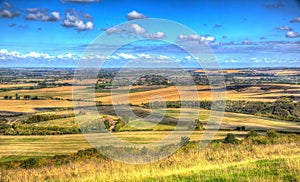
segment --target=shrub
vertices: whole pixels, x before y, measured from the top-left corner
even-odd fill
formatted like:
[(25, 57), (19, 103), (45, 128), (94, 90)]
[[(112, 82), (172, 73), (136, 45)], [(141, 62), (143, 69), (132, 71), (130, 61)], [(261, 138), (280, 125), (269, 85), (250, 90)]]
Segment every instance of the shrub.
[(182, 137), (181, 138), (180, 145), (183, 146), (187, 144), (188, 142), (189, 144), (190, 138), (186, 136)]
[(270, 138), (278, 138), (279, 137), (279, 133), (274, 130), (268, 130), (267, 132), (267, 136)]
[(257, 132), (253, 130), (251, 130), (247, 135), (246, 137), (248, 138), (249, 137), (254, 137), (259, 136)]
[(237, 143), (237, 140), (235, 135), (231, 133), (228, 133), (223, 141), (224, 143), (235, 144)]
[(25, 160), (21, 163), (21, 167), (26, 169), (38, 167), (44, 166), (47, 161), (45, 159), (41, 158), (30, 158), (26, 160)]
[(254, 136), (256, 137), (252, 137), (251, 140), (254, 144), (262, 144), (267, 145), (265, 144), (270, 144), (271, 142), (267, 137), (263, 136)]

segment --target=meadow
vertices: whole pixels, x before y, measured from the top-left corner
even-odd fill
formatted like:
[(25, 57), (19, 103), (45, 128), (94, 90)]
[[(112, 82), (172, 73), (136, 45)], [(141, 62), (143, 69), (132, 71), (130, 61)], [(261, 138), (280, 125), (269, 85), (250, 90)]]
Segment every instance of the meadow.
[[(299, 70), (288, 70), (256, 71), (254, 75), (244, 70), (232, 69), (223, 72), (237, 79), (237, 83), (227, 83), (226, 100), (231, 101), (231, 105), (239, 104), (246, 109), (241, 112), (232, 106), (230, 112), (225, 112), (219, 129), (211, 142), (206, 148), (199, 150), (199, 141), (205, 141), (211, 138), (203, 133), (210, 132), (205, 127), (210, 117), (211, 111), (206, 108), (189, 109), (183, 115), (180, 108), (172, 107), (160, 109), (157, 114), (165, 113), (165, 118), (160, 122), (136, 119), (126, 119), (126, 115), (122, 116), (117, 116), (112, 105), (112, 96), (118, 104), (125, 103), (127, 96), (133, 112), (140, 117), (147, 117), (153, 111), (144, 104), (162, 97), (166, 102), (182, 100), (177, 88), (171, 85), (155, 85), (151, 81), (129, 87), (110, 88), (110, 72), (105, 73), (108, 78), (98, 80), (93, 79), (73, 80), (66, 75), (59, 80), (59, 75), (48, 73), (47, 77), (35, 78), (15, 78), (9, 83), (0, 83), (0, 147), (0, 181), (300, 181), (300, 143), (299, 135), (300, 127), (298, 106), (300, 85), (293, 83), (286, 83), (280, 78), (291, 75), (297, 76)], [(131, 150), (138, 159), (134, 152), (144, 146), (158, 142), (167, 137), (172, 133), (179, 118), (185, 119), (196, 118), (204, 127), (196, 129), (189, 137), (190, 129), (181, 128), (167, 141), (174, 145), (183, 143), (183, 147), (167, 158), (151, 163), (134, 165), (110, 159), (94, 151), (93, 146), (87, 140), (86, 136), (93, 141), (104, 141), (104, 145), (108, 151), (113, 143), (121, 152)], [(96, 118), (108, 118), (126, 123), (115, 131), (111, 131), (111, 135), (122, 141), (131, 143), (140, 147), (128, 149), (122, 144), (117, 144), (106, 135), (97, 134), (98, 129), (86, 130), (80, 127), (77, 121), (90, 120), (94, 122), (100, 122), (84, 111), (75, 120), (74, 113), (79, 114), (79, 111), (73, 111), (73, 89), (80, 100), (74, 100), (83, 107), (95, 104), (91, 99), (92, 89), (91, 84), (95, 83), (97, 107), (99, 114)], [(199, 100), (203, 102), (212, 100), (210, 85), (198, 85), (194, 88), (190, 86), (180, 86), (181, 94), (186, 95), (186, 100), (192, 101)], [(256, 73), (268, 75), (272, 73), (280, 79), (276, 81), (255, 84), (246, 82), (253, 80), (262, 80), (263, 76), (255, 76)], [(234, 101), (258, 101), (262, 103), (239, 103)], [(252, 112), (261, 108), (265, 109), (266, 105), (268, 112)], [(193, 89), (197, 90), (198, 97), (192, 97)], [(289, 117), (282, 117), (277, 114), (288, 113)], [(142, 149), (145, 154), (150, 154), (150, 151)], [(194, 115), (192, 111), (199, 111), (199, 115)], [(235, 140), (229, 140), (227, 136), (233, 136)], [(82, 131), (88, 132), (83, 136)], [(202, 73), (196, 70), (195, 73)], [(127, 90), (128, 94), (123, 92)], [(273, 105), (269, 103), (278, 103)]]
[(264, 139), (272, 142), (268, 144), (259, 144), (253, 143), (255, 137), (246, 139), (236, 144), (225, 144), (221, 142), (213, 142), (203, 150), (199, 150), (197, 143), (191, 142), (187, 144), (174, 154), (165, 159), (156, 162), (136, 165), (134, 164), (129, 164), (104, 158), (96, 154), (87, 153), (85, 158), (70, 159), (70, 163), (59, 165), (54, 165), (39, 167), (33, 167), (26, 169), (20, 168), (16, 168), (1, 170), (1, 178), (5, 181), (33, 181), (31, 180), (40, 181), (139, 181), (234, 181), (299, 181), (300, 158), (299, 136), (278, 136), (263, 136)]

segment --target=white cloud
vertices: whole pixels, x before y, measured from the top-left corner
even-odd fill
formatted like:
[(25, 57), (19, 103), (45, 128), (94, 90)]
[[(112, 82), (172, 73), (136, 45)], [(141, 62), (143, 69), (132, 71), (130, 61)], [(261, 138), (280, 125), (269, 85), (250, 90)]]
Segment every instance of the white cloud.
[(163, 55), (159, 55), (158, 59), (162, 59), (160, 60), (166, 59), (170, 59), (170, 57)]
[(238, 60), (234, 59), (229, 59), (224, 61), (226, 62), (224, 63), (235, 63), (240, 62)]
[(30, 20), (43, 21), (49, 22), (53, 21), (57, 21), (60, 20), (60, 13), (55, 11), (50, 12), (50, 15), (47, 11), (47, 10), (40, 8), (29, 8), (28, 7), (27, 12), (29, 12), (25, 17), (26, 20)]
[(146, 32), (146, 29), (142, 28), (140, 25), (136, 24), (130, 24), (129, 26), (133, 29), (136, 34), (142, 34)]
[(73, 14), (76, 14), (74, 15), (72, 15), (69, 11), (68, 13), (67, 11), (66, 16), (62, 24), (62, 26), (68, 27), (72, 27), (78, 30), (79, 31), (89, 30), (93, 30), (94, 29), (94, 25), (93, 22), (89, 21), (85, 23), (79, 16), (78, 17), (75, 11), (73, 11)]
[(54, 19), (59, 20), (60, 18), (60, 13), (58, 12), (53, 11), (52, 13), (51, 11), (51, 13), (54, 18)]
[(47, 60), (52, 59), (74, 59), (72, 60), (78, 59), (78, 57), (70, 53), (66, 53), (65, 55), (58, 55), (56, 56), (50, 55), (47, 53), (31, 52), (22, 54), (22, 53), (15, 51), (9, 51), (6, 49), (1, 49), (0, 52), (0, 56), (4, 59), (9, 60), (22, 59), (26, 60), (31, 59), (43, 59)]
[(286, 33), (285, 36), (285, 37), (290, 38), (295, 38), (299, 37), (299, 33), (298, 32), (290, 31)]
[(300, 22), (300, 16), (291, 20), (290, 19), (290, 23)]
[(185, 60), (190, 60), (191, 58), (191, 56), (187, 56), (186, 55)]
[(216, 38), (212, 36), (207, 35), (201, 36), (197, 34), (192, 34), (186, 35), (182, 34), (178, 36), (178, 39), (184, 41), (197, 41), (205, 43), (210, 43), (215, 42)]
[(282, 26), (277, 28), (279, 30), (293, 30), (291, 27), (287, 26)]
[(145, 16), (141, 13), (138, 12), (134, 10), (135, 11), (129, 12), (126, 16), (126, 17), (128, 20), (141, 19), (146, 18), (146, 16)]
[(145, 34), (142, 36), (146, 38), (157, 39), (161, 39), (165, 37), (165, 33), (161, 32), (155, 32), (157, 33), (149, 34)]
[(245, 41), (244, 39), (241, 43), (245, 45), (248, 45), (252, 43), (251, 40), (247, 39)]
[(0, 12), (0, 17), (5, 18), (12, 18), (20, 15), (20, 13), (16, 11), (12, 11), (7, 9), (1, 9)]
[(107, 34), (111, 34), (119, 32), (121, 32), (121, 29), (113, 27), (109, 28), (105, 29), (105, 30)]
[(151, 56), (148, 54), (144, 54), (140, 53), (142, 54), (137, 54), (138, 57), (146, 59), (151, 59)]
[(137, 59), (137, 57), (131, 54), (122, 53), (118, 53), (117, 55), (122, 58), (125, 59)]

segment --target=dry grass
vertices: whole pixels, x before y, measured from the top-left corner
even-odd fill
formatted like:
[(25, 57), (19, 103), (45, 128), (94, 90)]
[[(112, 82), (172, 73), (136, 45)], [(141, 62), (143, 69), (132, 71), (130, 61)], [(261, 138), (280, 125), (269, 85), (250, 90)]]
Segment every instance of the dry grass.
[[(73, 135), (65, 135), (43, 136), (0, 136), (0, 157), (11, 156), (45, 156), (63, 154), (70, 154), (82, 149), (91, 148), (91, 146), (82, 134), (75, 134)], [(124, 141), (130, 142), (134, 144), (146, 144), (160, 141), (163, 138), (170, 134), (170, 131), (142, 131), (138, 132), (125, 132), (113, 133), (114, 136)], [(92, 140), (96, 140), (101, 141), (103, 145), (112, 145), (107, 141), (111, 140), (107, 136), (95, 134), (86, 134), (86, 137), (88, 137)], [(180, 139), (180, 136), (186, 136), (188, 132), (182, 131), (183, 132), (178, 132), (174, 135), (175, 137), (168, 142), (172, 143), (179, 143)], [(191, 141), (196, 141), (200, 139), (203, 135), (203, 131), (195, 131), (191, 136)], [(228, 132), (226, 131), (219, 131), (213, 139), (223, 139)], [(235, 134), (240, 138), (244, 137), (247, 132), (231, 131)]]
[(191, 148), (187, 151), (181, 150), (175, 154), (161, 161), (146, 164), (136, 165), (128, 164), (116, 161), (106, 160), (108, 161), (89, 160), (81, 161), (61, 166), (53, 166), (27, 170), (25, 169), (7, 170), (2, 172), (1, 176), (4, 181), (43, 181), (45, 180), (56, 181), (147, 181), (234, 181), (300, 181), (300, 149), (299, 144), (294, 143), (292, 144), (256, 145), (236, 145), (214, 144), (202, 150), (195, 148)]
[(36, 86), (36, 84), (32, 83), (18, 83), (16, 84), (0, 84), (0, 88), (6, 88), (21, 87), (25, 87)]
[(61, 100), (0, 100), (0, 111), (20, 112), (36, 112), (38, 108), (39, 109), (44, 109), (56, 107), (69, 107), (73, 106), (73, 103), (71, 101)]

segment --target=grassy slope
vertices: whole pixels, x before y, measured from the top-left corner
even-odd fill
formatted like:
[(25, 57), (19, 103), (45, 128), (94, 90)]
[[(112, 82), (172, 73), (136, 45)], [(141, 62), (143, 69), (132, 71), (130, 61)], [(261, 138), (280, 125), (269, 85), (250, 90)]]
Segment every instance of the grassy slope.
[(3, 171), (1, 176), (3, 180), (24, 181), (30, 181), (35, 180), (40, 181), (44, 180), (63, 181), (162, 181), (300, 181), (300, 153), (299, 140), (291, 143), (285, 143), (264, 145), (260, 145), (246, 142), (236, 145), (217, 143), (213, 143), (203, 150), (198, 150), (198, 145), (194, 144), (189, 144), (175, 153), (175, 154), (163, 160), (151, 163), (135, 165), (111, 160), (87, 160), (74, 162), (61, 166), (50, 166), (32, 169), (20, 169)]

